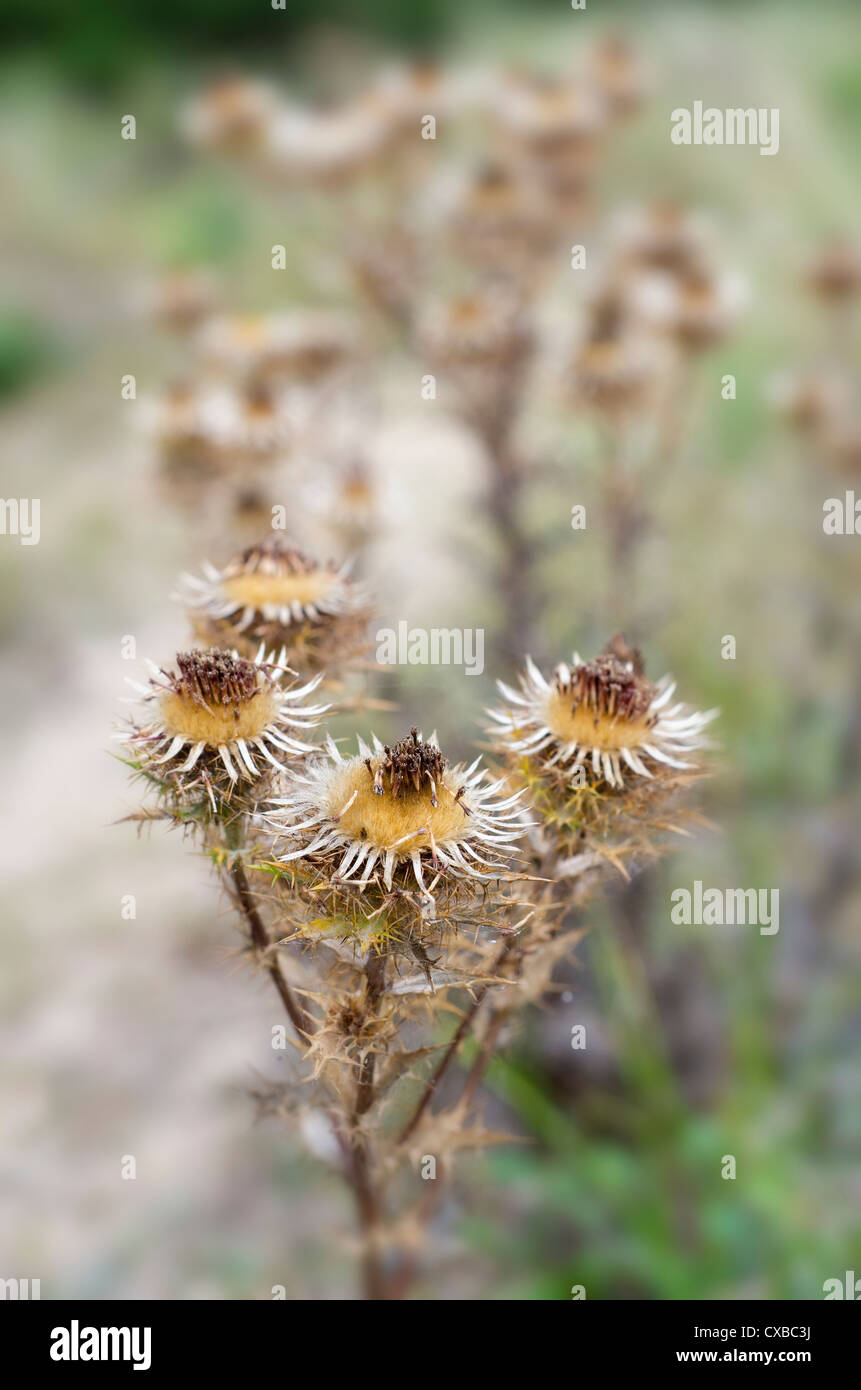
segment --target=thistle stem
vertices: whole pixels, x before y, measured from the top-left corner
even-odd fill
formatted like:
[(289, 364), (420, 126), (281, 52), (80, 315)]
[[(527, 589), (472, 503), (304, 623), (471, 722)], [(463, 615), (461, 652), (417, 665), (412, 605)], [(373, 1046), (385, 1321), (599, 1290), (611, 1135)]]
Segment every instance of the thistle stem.
[[(370, 951), (366, 964), (366, 987), (364, 1003), (365, 1020), (374, 1017), (377, 1013), (385, 986), (385, 956), (374, 946)], [(355, 1105), (356, 1119), (368, 1111), (374, 1100), (374, 1080), (376, 1053), (369, 1049), (363, 1058)]]
[[(230, 870), (241, 910), (248, 924), (253, 944), (259, 955), (265, 958), (271, 943), (253, 898), (242, 863), (235, 858)], [(309, 1045), (309, 1036), (312, 1030), (310, 1019), (300, 1003), (296, 998), (283, 974), (278, 959), (268, 959), (266, 968), (277, 990), (300, 1043), (306, 1049)]]
[(378, 1196), (371, 1178), (368, 1147), (364, 1136), (357, 1136), (352, 1147), (352, 1155), (350, 1179), (354, 1194), (360, 1231), (363, 1239), (362, 1270), (362, 1283), (365, 1298), (370, 1301), (383, 1301), (387, 1299), (386, 1280), (379, 1252), (376, 1248), (375, 1238), (381, 1215)]
[(490, 1062), (499, 1033), (507, 1018), (507, 1012), (501, 1011), (494, 1015), (490, 1021), (468, 1074), (461, 1098), (461, 1104), (465, 1107), (470, 1104)]
[[(363, 1284), (366, 1299), (377, 1301), (387, 1299), (385, 1276), (375, 1240), (381, 1216), (379, 1198), (370, 1171), (370, 1151), (366, 1136), (357, 1126), (357, 1122), (373, 1105), (376, 1053), (369, 1048), (362, 1061), (353, 1112), (353, 1132), (351, 1140), (350, 1180), (355, 1196), (359, 1226), (363, 1241)], [(376, 1016), (385, 987), (386, 962), (384, 953), (373, 944), (365, 965), (366, 983), (364, 1002), (364, 1021)]]
[[(489, 991), (489, 985), (484, 985), (477, 992), (469, 1008), (464, 1015), (439, 1064), (428, 1080), (414, 1112), (399, 1135), (398, 1142), (402, 1144), (408, 1141), (418, 1127), (438, 1088), (455, 1059), (460, 1048), (473, 1025), (479, 1010)], [(513, 948), (516, 938), (512, 936), (504, 944), (490, 969), (495, 976), (504, 963)]]

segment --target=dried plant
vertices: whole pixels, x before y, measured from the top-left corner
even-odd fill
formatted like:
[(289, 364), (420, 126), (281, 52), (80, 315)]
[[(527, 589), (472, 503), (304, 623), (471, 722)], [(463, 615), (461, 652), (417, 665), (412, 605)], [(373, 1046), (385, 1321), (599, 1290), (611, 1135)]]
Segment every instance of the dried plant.
[(176, 596), (192, 617), (195, 639), (210, 646), (229, 646), (247, 657), (263, 647), (282, 652), (282, 659), (313, 675), (333, 666), (345, 667), (367, 648), (366, 632), (370, 611), (367, 595), (349, 576), (350, 564), (319, 563), (296, 549), (277, 532), (240, 553), (220, 570), (207, 563), (202, 576), (182, 575)]
[[(336, 1166), (356, 1197), (365, 1296), (375, 1299), (401, 1298), (410, 1287), (435, 1198), (417, 1194), (416, 1172), (431, 1163), (434, 1195), (456, 1152), (498, 1140), (474, 1110), (480, 1081), (509, 1020), (524, 1003), (542, 1000), (558, 960), (570, 953), (582, 928), (573, 910), (613, 866), (624, 871), (654, 853), (683, 773), (710, 717), (669, 706), (674, 687), (646, 681), (640, 656), (617, 637), (596, 661), (559, 668), (551, 684), (528, 662), (522, 695), (501, 686), (508, 708), (495, 716), (500, 774), (492, 778), (477, 759), (468, 768), (450, 765), (434, 735), (425, 741), (416, 728), (394, 745), (358, 740), (356, 755), (345, 757), (330, 736), (322, 748), (296, 737), (317, 723), (325, 709), (300, 703), (320, 681), (282, 690), (284, 666), (214, 650), (180, 654), (175, 672), (157, 671), (142, 692), (147, 717), (120, 735), (159, 797), (159, 808), (138, 818), (168, 817), (196, 833), (221, 875), (246, 930), (251, 955), (271, 977), (289, 1018), (295, 1062), (291, 1081), (259, 1097), (266, 1111), (286, 1116)], [(456, 1075), (456, 1064), (469, 1047), (472, 1064)]]
[[(361, 666), (371, 603), (343, 565), (324, 563), (277, 535), (181, 579), (177, 594), (205, 651), (186, 653), (142, 691), (151, 718), (124, 734), (134, 769), (155, 788), (158, 814), (184, 824), (211, 857), (242, 922), (251, 959), (271, 977), (289, 1019), (290, 1079), (257, 1095), (264, 1111), (283, 1116), (355, 1194), (365, 1296), (393, 1300), (411, 1290), (436, 1203), (456, 1151), (501, 1139), (484, 1125), (479, 1100), (485, 1069), (524, 1004), (541, 1004), (583, 930), (582, 905), (607, 879), (632, 876), (684, 828), (683, 796), (703, 771), (704, 730), (714, 715), (675, 704), (671, 680), (649, 681), (641, 654), (618, 634), (595, 659), (560, 665), (548, 680), (528, 658), (519, 691), (500, 683), (503, 706), (492, 713), (491, 767), (451, 765), (436, 738), (414, 729), (394, 743), (307, 740), (326, 708), (302, 703), (319, 684), (346, 708), (344, 678)], [(527, 503), (532, 483), (553, 469), (524, 439), (524, 424), (545, 379), (565, 430), (593, 436), (608, 535), (609, 609), (630, 614), (635, 554), (650, 503), (679, 451), (689, 376), (702, 354), (730, 330), (738, 304), (735, 280), (717, 267), (701, 220), (668, 202), (640, 210), (599, 233), (601, 252), (559, 340), (546, 326), (560, 266), (567, 272), (571, 240), (594, 219), (599, 172), (612, 134), (643, 102), (648, 84), (625, 43), (608, 39), (573, 77), (504, 70), (469, 79), (429, 63), (396, 68), (339, 107), (303, 108), (262, 84), (234, 79), (203, 92), (187, 114), (188, 133), (200, 146), (235, 159), (315, 213), (325, 199), (350, 221), (350, 246), (332, 258), (366, 316), (307, 308), (262, 315), (206, 314), (191, 285), (171, 316), (191, 330), (192, 374), (163, 403), (157, 427), (163, 483), (185, 509), (212, 498), (211, 532), (264, 526), (278, 479), (288, 478), (295, 534), (322, 511), (331, 536), (361, 553), (379, 520), (365, 427), (376, 411), (375, 369), (393, 348), (441, 383), (448, 409), (485, 459), (487, 513), (495, 535), (499, 653), (513, 663), (533, 644), (540, 608)], [(429, 109), (482, 130), (485, 148), (435, 208), (439, 169), (414, 158), (415, 131)], [(328, 460), (328, 479), (307, 461)]]

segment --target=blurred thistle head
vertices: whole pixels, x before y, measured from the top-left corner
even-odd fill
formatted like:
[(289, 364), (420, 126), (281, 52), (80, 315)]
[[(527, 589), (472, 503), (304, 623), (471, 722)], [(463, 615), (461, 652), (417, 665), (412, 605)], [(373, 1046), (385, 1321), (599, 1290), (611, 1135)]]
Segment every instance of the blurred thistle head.
[(158, 324), (171, 332), (184, 333), (197, 327), (215, 308), (218, 296), (217, 287), (210, 273), (202, 269), (188, 268), (166, 272), (152, 288), (148, 303)]
[(833, 370), (816, 369), (779, 374), (770, 382), (768, 393), (769, 400), (776, 413), (793, 429), (802, 434), (818, 434), (842, 418), (851, 396), (849, 383)]
[(203, 364), (232, 378), (238, 373), (253, 382), (314, 382), (338, 366), (350, 356), (357, 343), (352, 323), (344, 316), (333, 312), (297, 309), (289, 312), (265, 314), (229, 314), (215, 315), (205, 322), (196, 336), (196, 346)]
[(159, 403), (154, 426), (159, 450), (161, 481), (172, 497), (184, 505), (196, 505), (200, 511), (217, 499), (212, 484), (231, 479), (241, 472), (243, 484), (250, 484), (249, 470), (267, 468), (284, 455), (296, 430), (282, 394), (258, 382), (249, 382), (237, 390), (229, 384), (176, 383)]
[(643, 73), (634, 49), (624, 37), (617, 34), (607, 36), (594, 50), (590, 57), (588, 69), (590, 78), (604, 98), (612, 115), (619, 117), (627, 117), (640, 107), (646, 96), (647, 88)]
[(810, 262), (806, 270), (806, 280), (809, 287), (825, 303), (839, 303), (853, 299), (861, 292), (861, 249), (850, 237), (834, 237)]
[[(319, 473), (308, 493), (308, 508), (338, 541), (338, 549), (344, 553), (358, 553), (366, 546), (378, 519), (378, 501), (373, 471), (365, 458), (360, 454), (340, 463), (328, 474)], [(354, 586), (356, 593), (358, 602), (358, 588)]]
[(338, 481), (339, 485), (338, 489), (342, 503), (350, 514), (359, 513), (364, 515), (374, 507), (375, 491), (372, 476), (366, 464), (361, 460), (354, 460), (343, 471)]
[(579, 403), (588, 406), (609, 417), (626, 414), (639, 409), (644, 403), (655, 381), (660, 354), (656, 345), (648, 340), (631, 314), (630, 305), (621, 286), (600, 293), (591, 304), (586, 328), (575, 350), (571, 368), (573, 393)]
[(342, 103), (321, 103), (310, 108), (284, 101), (267, 128), (265, 157), (273, 172), (296, 183), (325, 188), (332, 188), (351, 181), (371, 171), (389, 151), (396, 131), (392, 115), (385, 105), (374, 97), (365, 95)]
[(295, 425), (280, 394), (264, 383), (251, 381), (242, 388), (236, 400), (236, 422), (228, 442), (235, 450), (239, 460), (247, 458), (250, 462), (276, 457), (286, 449), (294, 433)]
[(212, 484), (223, 476), (226, 460), (224, 442), (230, 419), (230, 411), (223, 394), (185, 379), (173, 383), (154, 411), (152, 427), (159, 458), (160, 482), (169, 496), (183, 506), (198, 506), (212, 489)]
[(177, 380), (168, 388), (158, 406), (154, 422), (155, 434), (163, 450), (191, 449), (197, 446), (208, 448), (214, 453), (220, 448), (223, 420), (219, 405), (212, 392), (186, 377)]
[(302, 553), (281, 536), (275, 533), (242, 551), (220, 570), (204, 562), (202, 576), (182, 575), (176, 597), (188, 609), (200, 634), (232, 644), (257, 645), (263, 640), (269, 647), (290, 649), (316, 632), (341, 637), (340, 661), (344, 661), (347, 627), (363, 626), (368, 614), (367, 598), (362, 588), (349, 578), (349, 565), (322, 564)]
[(698, 352), (716, 345), (728, 334), (741, 308), (744, 298), (744, 288), (739, 276), (731, 272), (717, 272), (702, 264), (687, 268), (675, 280), (668, 325), (673, 336), (682, 348), (691, 352)]
[(574, 161), (591, 165), (606, 124), (606, 111), (603, 99), (594, 86), (579, 79), (529, 73), (518, 70), (507, 74), (502, 86), (499, 118), (506, 134), (527, 157), (542, 166), (550, 167)]
[[(235, 532), (238, 538), (250, 541), (260, 535), (271, 522), (272, 510), (272, 502), (268, 489), (252, 480), (242, 479), (237, 487), (232, 489), (229, 501), (231, 530)], [(249, 650), (241, 650), (239, 654), (247, 656), (255, 654)], [(203, 632), (203, 624), (194, 624), (195, 628)], [(218, 645), (217, 640), (207, 641), (207, 645)], [(244, 648), (244, 643), (237, 644)]]
[(861, 475), (861, 419), (846, 412), (829, 421), (823, 433), (822, 443), (825, 456), (830, 465), (849, 478), (858, 479)]
[(661, 200), (648, 205), (627, 210), (618, 221), (614, 236), (616, 257), (630, 268), (661, 271), (671, 274), (680, 273), (697, 262), (702, 256), (708, 245), (708, 227), (701, 215), (672, 200)]
[(614, 790), (624, 788), (626, 776), (651, 779), (667, 776), (668, 770), (692, 770), (691, 756), (705, 744), (703, 729), (717, 714), (716, 709), (700, 714), (679, 703), (670, 705), (676, 686), (667, 675), (655, 684), (646, 678), (641, 654), (618, 634), (593, 661), (584, 662), (576, 652), (571, 666), (560, 664), (548, 681), (528, 657), (519, 692), (499, 682), (505, 705), (491, 713), (498, 746), (508, 754), (525, 756), (540, 772), (574, 786), (605, 784)]
[(223, 154), (243, 156), (260, 153), (266, 145), (268, 131), (279, 108), (279, 97), (273, 89), (262, 83), (243, 76), (228, 76), (214, 81), (190, 103), (184, 115), (184, 130), (191, 142)]
[(458, 84), (441, 64), (430, 57), (421, 57), (388, 68), (381, 73), (368, 92), (368, 100), (389, 114), (396, 127), (412, 138), (417, 124), (429, 110), (437, 114), (450, 112), (458, 97)]
[(453, 296), (431, 307), (420, 327), (420, 340), (434, 360), (445, 366), (503, 366), (516, 360), (530, 347), (531, 333), (526, 316), (516, 295), (500, 287), (486, 286), (470, 294)]
[(304, 860), (334, 882), (366, 888), (372, 883), (389, 891), (417, 886), (423, 897), (431, 896), (437, 880), (482, 881), (495, 877), (507, 867), (497, 857), (511, 851), (523, 832), (524, 822), (517, 795), (498, 798), (502, 782), (490, 782), (477, 760), (467, 768), (449, 766), (434, 735), (427, 741), (415, 730), (391, 747), (374, 738), (371, 749), (359, 738), (357, 756), (345, 759), (330, 738), (327, 759), (307, 762), (301, 771), (290, 772), (286, 795), (275, 802), (271, 822), (278, 834), (300, 840), (300, 845), (282, 856), (284, 861)]
[(542, 188), (521, 166), (494, 159), (484, 164), (469, 180), (454, 210), (449, 228), (449, 236), (453, 251), (481, 270), (520, 277), (543, 260), (558, 234), (554, 219), (554, 210)]
[(255, 661), (246, 660), (234, 652), (196, 649), (177, 654), (175, 670), (165, 670), (149, 663), (152, 674), (148, 686), (129, 681), (141, 697), (142, 714), (130, 730), (116, 735), (126, 744), (141, 771), (166, 789), (183, 793), (204, 789), (212, 802), (216, 791), (226, 795), (239, 782), (257, 781), (272, 768), (284, 772), (285, 761), (313, 751), (297, 734), (313, 729), (328, 706), (308, 706), (301, 701), (318, 686), (319, 677), (298, 688), (283, 683), (289, 669), (282, 663), (267, 659), (262, 647)]

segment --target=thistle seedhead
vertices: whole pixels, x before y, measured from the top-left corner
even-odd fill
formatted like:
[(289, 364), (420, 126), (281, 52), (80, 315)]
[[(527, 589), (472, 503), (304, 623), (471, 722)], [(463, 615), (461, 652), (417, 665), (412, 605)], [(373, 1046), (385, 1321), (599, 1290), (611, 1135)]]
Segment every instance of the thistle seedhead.
[(287, 762), (313, 750), (311, 745), (297, 737), (297, 731), (311, 730), (328, 707), (300, 703), (319, 683), (319, 677), (297, 688), (284, 679), (293, 675), (282, 659), (268, 658), (261, 647), (254, 662), (233, 651), (195, 649), (177, 654), (175, 670), (166, 670), (151, 664), (149, 686), (130, 681), (141, 697), (141, 720), (117, 735), (134, 758), (134, 766), (176, 806), (187, 808), (199, 800), (215, 812), (239, 795), (247, 799), (262, 794), (272, 768), (284, 772)]
[(504, 784), (489, 779), (477, 760), (468, 768), (450, 767), (433, 736), (426, 742), (416, 729), (392, 746), (374, 739), (371, 748), (359, 739), (357, 756), (345, 759), (330, 738), (326, 760), (309, 760), (285, 779), (285, 795), (274, 799), (269, 822), (276, 836), (277, 865), (289, 865), (318, 908), (325, 903), (327, 920), (340, 924), (354, 922), (362, 932), (371, 921), (378, 936), (419, 941), (438, 933), (440, 919), (485, 902), (493, 885), (511, 873), (512, 857), (525, 827), (517, 795), (499, 796)]
[(646, 677), (642, 654), (618, 633), (595, 659), (585, 662), (575, 653), (572, 665), (560, 664), (548, 681), (528, 658), (519, 692), (499, 683), (505, 706), (491, 713), (496, 748), (511, 769), (514, 783), (526, 788), (544, 834), (556, 847), (556, 858), (594, 852), (628, 856), (645, 852), (647, 827), (664, 828), (668, 797), (699, 772), (695, 754), (708, 745), (702, 732), (718, 711), (695, 712), (680, 703), (670, 704), (676, 687), (667, 676), (655, 684)]
[(182, 575), (175, 597), (188, 609), (197, 638), (217, 646), (226, 646), (250, 656), (261, 644), (284, 652), (284, 659), (303, 672), (319, 672), (333, 662), (340, 671), (364, 649), (370, 609), (364, 589), (349, 578), (349, 566), (317, 562), (276, 533), (240, 552), (221, 570), (205, 562), (202, 576)]
[(438, 809), (437, 784), (442, 778), (447, 761), (435, 744), (423, 742), (414, 726), (410, 732), (410, 736), (401, 740), (392, 747), (384, 745), (384, 758), (374, 766), (370, 757), (364, 761), (373, 780), (373, 790), (376, 795), (384, 796), (387, 790), (386, 779), (388, 779), (388, 793), (396, 799), (403, 787), (420, 795), (426, 790), (424, 786), (425, 781), (429, 782), (431, 807)]

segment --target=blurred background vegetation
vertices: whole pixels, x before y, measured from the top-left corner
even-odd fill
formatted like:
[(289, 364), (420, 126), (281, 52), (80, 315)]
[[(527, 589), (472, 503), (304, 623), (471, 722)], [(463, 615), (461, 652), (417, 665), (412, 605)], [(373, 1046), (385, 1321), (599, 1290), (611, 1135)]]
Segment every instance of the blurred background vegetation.
[[(141, 652), (163, 661), (184, 634), (166, 598), (176, 572), (199, 562), (200, 530), (158, 501), (149, 448), (119, 397), (119, 373), (135, 372), (141, 396), (154, 396), (181, 362), (135, 311), (135, 286), (165, 267), (208, 265), (222, 275), (234, 307), (273, 308), (268, 247), (286, 243), (289, 270), (276, 281), (279, 306), (331, 293), (302, 250), (318, 223), (283, 194), (191, 152), (178, 134), (178, 110), (206, 76), (239, 65), (306, 95), (326, 87), (329, 54), (362, 73), (393, 52), (431, 48), (446, 58), (550, 65), (610, 27), (632, 41), (656, 75), (654, 94), (611, 152), (601, 195), (606, 204), (665, 197), (709, 210), (719, 228), (721, 256), (745, 272), (751, 300), (735, 335), (700, 362), (685, 447), (656, 494), (636, 610), (648, 609), (648, 672), (675, 671), (686, 698), (720, 707), (721, 771), (704, 795), (714, 828), (592, 909), (578, 961), (560, 972), (558, 996), (529, 1018), (489, 1076), (487, 1113), (521, 1140), (462, 1170), (437, 1232), (439, 1252), (422, 1291), (428, 1298), (566, 1298), (571, 1284), (586, 1284), (589, 1298), (821, 1298), (823, 1281), (859, 1266), (858, 864), (854, 830), (858, 537), (823, 538), (821, 502), (843, 488), (774, 421), (767, 393), (774, 372), (817, 357), (823, 327), (800, 282), (800, 265), (824, 235), (860, 228), (857, 153), (861, 124), (858, 6), (839, 3), (616, 5), (397, 3), (292, 5), (283, 13), (222, 0), (123, 6), (6, 3), (0, 16), (0, 165), (7, 197), (2, 262), (10, 300), (0, 319), (0, 398), (7, 443), (7, 495), (42, 497), (41, 545), (0, 547), (1, 623), (7, 658), (2, 737), (8, 781), (0, 1041), (7, 1059), (0, 1273), (42, 1276), (44, 1297), (265, 1297), (274, 1282), (296, 1297), (349, 1295), (350, 1256), (330, 1239), (346, 1216), (336, 1185), (275, 1126), (252, 1129), (244, 1088), (252, 1070), (271, 1071), (267, 1001), (235, 967), (230, 918), (179, 841), (104, 828), (127, 808), (122, 775), (100, 751), (123, 675), (118, 638), (134, 632)], [(370, 566), (386, 620), (495, 629), (503, 618), (485, 575), (489, 545), (473, 463), (445, 436), (411, 449), (424, 424), (412, 375), (394, 364), (384, 392), (390, 427), (375, 458), (388, 518)], [(596, 503), (599, 465), (575, 428), (542, 421), (559, 467), (528, 502), (543, 600), (532, 655), (547, 663), (606, 640), (605, 559), (599, 530), (571, 534), (570, 505)], [(406, 721), (436, 727), (456, 756), (469, 750), (498, 669), (477, 680), (411, 667), (401, 673), (402, 716), (373, 721), (385, 737)], [(668, 141), (669, 110), (694, 102), (781, 107), (781, 155), (765, 160), (754, 150), (677, 150)], [(781, 932), (673, 927), (668, 894), (698, 878), (708, 884), (780, 888)], [(119, 1182), (120, 1155), (139, 1154), (140, 1182)], [(135, 145), (118, 140), (119, 116), (132, 110), (139, 125)], [(139, 921), (119, 921), (120, 894), (138, 894)], [(721, 401), (723, 373), (737, 375), (738, 400)], [(587, 1051), (571, 1050), (571, 1027), (587, 1024)], [(722, 1155), (736, 1155), (738, 1179), (721, 1180)], [(736, 636), (737, 660), (721, 660), (721, 637)], [(432, 467), (434, 496), (415, 504)]]

